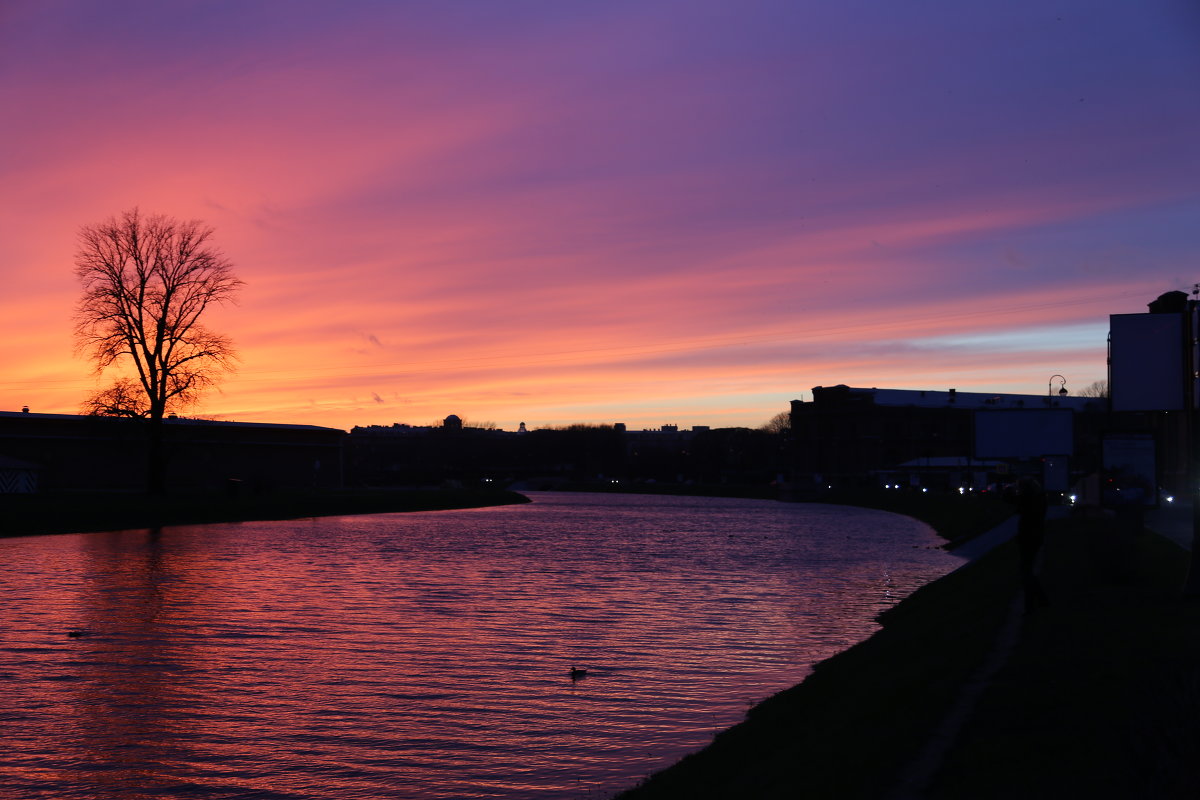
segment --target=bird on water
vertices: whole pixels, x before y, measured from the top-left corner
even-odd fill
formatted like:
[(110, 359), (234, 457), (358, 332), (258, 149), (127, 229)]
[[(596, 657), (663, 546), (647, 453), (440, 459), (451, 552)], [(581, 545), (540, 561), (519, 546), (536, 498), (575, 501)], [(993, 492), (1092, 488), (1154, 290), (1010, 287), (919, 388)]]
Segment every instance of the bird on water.
[(570, 677), (573, 682), (587, 676), (588, 672), (586, 669), (579, 668), (572, 666), (570, 670)]

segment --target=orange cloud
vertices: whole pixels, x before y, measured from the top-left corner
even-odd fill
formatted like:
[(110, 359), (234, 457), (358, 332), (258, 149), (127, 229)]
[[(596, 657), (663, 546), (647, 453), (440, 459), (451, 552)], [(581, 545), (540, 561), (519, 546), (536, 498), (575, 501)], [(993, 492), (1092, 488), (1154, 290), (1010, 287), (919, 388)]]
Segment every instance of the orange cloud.
[[(1105, 341), (1078, 342), (1079, 332), (1188, 282), (1200, 217), (1194, 145), (1200, 121), (1185, 97), (1193, 47), (1152, 12), (1043, 37), (1042, 9), (1019, 2), (982, 26), (967, 10), (935, 24), (916, 15), (898, 31), (834, 12), (813, 16), (801, 6), (679, 18), (679, 8), (543, 9), (472, 28), (431, 9), (304, 11), (276, 31), (250, 9), (224, 9), (200, 47), (172, 23), (176, 11), (164, 6), (141, 22), (157, 34), (125, 49), (120, 13), (62, 18), (29, 6), (0, 37), (0, 103), (22, 115), (7, 131), (0, 210), (0, 407), (72, 412), (96, 381), (71, 352), (74, 232), (131, 206), (209, 222), (246, 283), (240, 306), (214, 312), (211, 322), (239, 344), (242, 366), (197, 412), (227, 418), (334, 425), (430, 421), (451, 413), (499, 423), (760, 424), (813, 385), (836, 383), (1035, 392), (1048, 374), (1067, 374), (1073, 386), (1103, 377)], [(1131, 26), (1154, 31), (1158, 57), (1144, 60), (1113, 46)], [(1045, 331), (1050, 343), (1030, 343), (1029, 331)], [(979, 32), (1006, 30), (1004, 44)]]

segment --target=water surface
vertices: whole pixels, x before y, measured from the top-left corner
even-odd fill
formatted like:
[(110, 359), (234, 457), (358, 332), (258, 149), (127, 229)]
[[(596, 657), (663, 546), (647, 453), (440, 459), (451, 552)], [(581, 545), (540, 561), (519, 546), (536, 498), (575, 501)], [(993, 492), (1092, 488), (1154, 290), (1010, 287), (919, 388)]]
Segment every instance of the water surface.
[[(926, 525), (873, 510), (749, 500), (536, 493), (533, 504), (486, 509), (232, 524), (0, 540), (0, 625), (0, 797), (108, 798), (604, 798), (697, 748), (742, 717), (749, 705), (804, 678), (812, 664), (869, 635), (876, 613), (957, 564)], [(588, 669), (587, 678), (571, 681), (572, 665)]]

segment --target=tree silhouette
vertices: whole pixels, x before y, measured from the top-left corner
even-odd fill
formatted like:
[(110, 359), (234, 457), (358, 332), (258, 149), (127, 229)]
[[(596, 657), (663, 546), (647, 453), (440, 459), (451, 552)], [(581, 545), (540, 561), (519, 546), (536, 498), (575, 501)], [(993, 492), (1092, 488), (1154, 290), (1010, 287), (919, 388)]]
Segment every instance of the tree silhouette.
[(111, 416), (137, 418), (148, 417), (149, 407), (145, 393), (140, 384), (128, 378), (119, 378), (109, 387), (87, 398), (82, 405), (82, 413), (93, 416)]
[[(232, 301), (243, 283), (233, 274), (231, 262), (209, 242), (214, 230), (197, 221), (182, 221), (161, 215), (143, 216), (136, 207), (102, 223), (81, 228), (74, 270), (84, 290), (75, 314), (76, 350), (93, 360), (97, 375), (118, 364), (133, 368), (137, 381), (125, 377), (85, 402), (85, 408), (131, 411), (137, 409), (150, 421), (147, 486), (152, 495), (166, 492), (163, 419), (168, 410), (193, 404), (202, 390), (214, 384), (220, 374), (231, 369), (236, 358), (230, 339), (206, 328), (201, 321), (210, 306)], [(129, 405), (129, 393), (139, 387), (145, 401)]]
[(785, 434), (790, 432), (791, 428), (791, 415), (789, 411), (782, 411), (774, 416), (760, 427), (758, 430), (773, 434)]

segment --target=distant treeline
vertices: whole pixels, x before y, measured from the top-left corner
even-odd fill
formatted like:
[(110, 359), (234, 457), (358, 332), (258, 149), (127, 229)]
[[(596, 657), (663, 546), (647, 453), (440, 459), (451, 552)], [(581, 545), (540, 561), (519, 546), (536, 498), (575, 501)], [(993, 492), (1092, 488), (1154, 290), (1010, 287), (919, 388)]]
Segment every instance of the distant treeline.
[(619, 481), (632, 482), (768, 484), (789, 471), (789, 447), (785, 436), (741, 427), (691, 431), (626, 431), (617, 426), (580, 424), (518, 433), (476, 428), (355, 428), (346, 439), (346, 474), (347, 484), (373, 486), (425, 484), (459, 480), (465, 484), (551, 478), (574, 481)]

